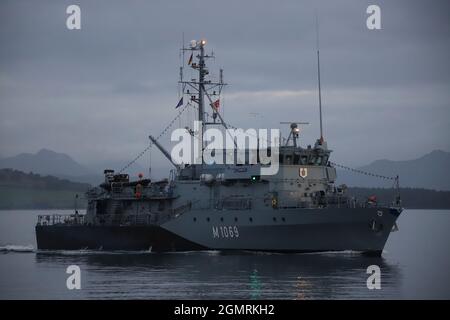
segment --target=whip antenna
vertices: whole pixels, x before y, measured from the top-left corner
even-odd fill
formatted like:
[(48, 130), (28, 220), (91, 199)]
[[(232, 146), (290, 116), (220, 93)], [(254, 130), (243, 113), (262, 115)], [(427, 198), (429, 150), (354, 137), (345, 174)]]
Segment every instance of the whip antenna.
[(324, 140), (323, 135), (322, 114), (321, 90), (320, 67), (320, 63), (319, 42), (319, 26), (318, 15), (316, 11), (316, 39), (317, 59), (317, 63), (318, 83), (318, 90), (319, 106), (320, 126), (320, 141), (323, 142)]

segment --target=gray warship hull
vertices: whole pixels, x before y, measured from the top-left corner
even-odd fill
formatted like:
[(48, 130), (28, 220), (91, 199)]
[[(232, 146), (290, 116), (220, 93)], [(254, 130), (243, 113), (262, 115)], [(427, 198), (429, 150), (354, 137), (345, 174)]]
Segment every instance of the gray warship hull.
[(161, 252), (203, 250), (243, 250), (256, 251), (289, 252), (355, 251), (377, 255), (381, 254), (390, 233), (401, 211), (396, 208), (360, 208), (300, 209), (260, 212), (217, 212), (205, 210), (193, 210), (159, 225), (122, 225), (108, 226), (62, 225), (36, 226), (38, 250), (128, 250)]

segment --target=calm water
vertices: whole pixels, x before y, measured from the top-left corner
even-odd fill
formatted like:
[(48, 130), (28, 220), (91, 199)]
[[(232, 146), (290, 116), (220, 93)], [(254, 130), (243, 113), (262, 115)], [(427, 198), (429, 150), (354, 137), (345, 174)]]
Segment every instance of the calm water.
[[(399, 231), (391, 234), (382, 258), (365, 257), (355, 253), (287, 254), (240, 253), (200, 252), (158, 254), (154, 253), (75, 252), (41, 253), (35, 251), (34, 225), (37, 217), (43, 211), (0, 211), (0, 299), (87, 299), (91, 298), (196, 299), (262, 299), (266, 298), (285, 299), (326, 299), (425, 298), (450, 299), (450, 210), (405, 210), (399, 221)], [(381, 267), (381, 290), (368, 290), (366, 286), (366, 268), (373, 263)], [(66, 285), (66, 267), (74, 264), (81, 267), (81, 290), (67, 290)]]

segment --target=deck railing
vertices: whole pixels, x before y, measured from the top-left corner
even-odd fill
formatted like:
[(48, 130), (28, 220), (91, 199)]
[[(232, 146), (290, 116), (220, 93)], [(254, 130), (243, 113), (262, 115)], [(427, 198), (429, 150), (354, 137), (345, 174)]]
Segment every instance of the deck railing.
[(85, 224), (85, 216), (83, 215), (75, 214), (65, 215), (57, 214), (54, 214), (50, 215), (39, 215), (37, 225), (45, 226), (46, 225), (81, 225)]
[(149, 225), (154, 224), (158, 221), (158, 217), (154, 214), (119, 215), (115, 214), (107, 214), (96, 216), (92, 220), (88, 221), (85, 215), (75, 215), (73, 214), (69, 215), (55, 214), (50, 215), (39, 215), (37, 223), (38, 226), (55, 226), (62, 225), (60, 226), (77, 225), (105, 225), (124, 226)]

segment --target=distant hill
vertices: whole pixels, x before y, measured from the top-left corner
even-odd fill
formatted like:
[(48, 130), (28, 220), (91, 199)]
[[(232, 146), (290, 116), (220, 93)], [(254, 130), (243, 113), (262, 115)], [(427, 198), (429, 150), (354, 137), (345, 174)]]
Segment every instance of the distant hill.
[(16, 156), (2, 159), (0, 159), (0, 168), (10, 168), (26, 172), (32, 172), (47, 175), (52, 175), (56, 176), (63, 175), (79, 176), (93, 174), (89, 169), (73, 160), (71, 157), (63, 153), (59, 153), (46, 149), (42, 149), (35, 154), (29, 153), (23, 153)]
[(61, 179), (51, 176), (43, 176), (31, 173), (25, 173), (17, 170), (7, 169), (0, 169), (0, 209), (39, 209), (62, 208), (73, 208), (75, 204), (75, 195), (79, 195), (77, 203), (80, 208), (86, 206), (86, 202), (84, 199), (84, 193), (90, 188), (90, 184), (79, 183)]
[[(450, 153), (440, 150), (436, 150), (417, 159), (401, 161), (383, 160), (377, 160), (368, 165), (356, 169), (386, 176), (400, 176), (400, 184), (402, 187), (431, 189), (440, 190), (450, 190)], [(338, 170), (338, 183), (344, 183), (349, 186), (364, 187), (388, 187), (392, 185), (392, 181), (380, 179), (373, 177), (354, 173), (344, 170)]]
[(44, 176), (38, 174), (30, 173), (25, 173), (18, 170), (8, 169), (0, 169), (0, 186), (18, 186), (33, 189), (35, 188), (53, 190), (68, 190), (73, 191), (84, 192), (88, 190), (92, 185), (85, 183), (74, 182), (64, 179), (60, 179), (56, 177), (48, 175)]
[[(377, 160), (368, 165), (360, 167), (356, 169), (387, 176), (399, 175), (401, 187), (432, 189), (439, 190), (450, 190), (450, 153), (438, 149), (417, 159), (401, 161), (383, 160)], [(81, 165), (65, 153), (58, 153), (47, 149), (43, 149), (35, 154), (23, 153), (13, 157), (0, 159), (0, 168), (10, 168), (26, 172), (31, 172), (43, 175), (50, 175), (69, 180), (97, 185), (103, 181), (103, 169), (107, 168), (116, 169), (123, 167), (126, 163), (121, 161), (111, 161), (89, 166)], [(344, 183), (350, 186), (372, 188), (383, 188), (390, 187), (393, 182), (369, 176), (357, 174), (338, 168), (338, 183)], [(146, 174), (147, 170), (136, 164), (127, 171), (132, 177), (139, 172)]]
[[(419, 188), (400, 188), (400, 194), (402, 202), (402, 206), (407, 209), (450, 209), (450, 191), (438, 191)], [(380, 204), (391, 204), (396, 194), (396, 190), (389, 188), (364, 188), (354, 187), (348, 189), (348, 194), (356, 198), (361, 201), (367, 200), (369, 196), (376, 195), (377, 199)]]
[[(101, 183), (104, 179), (103, 174), (103, 170), (107, 168), (118, 170), (124, 166), (127, 162), (115, 161), (110, 161), (89, 166), (83, 165), (76, 161), (67, 154), (55, 152), (47, 149), (42, 149), (35, 154), (29, 153), (23, 153), (16, 156), (0, 159), (0, 169), (7, 168), (18, 170), (28, 173), (30, 172), (42, 175), (50, 175), (64, 179), (95, 185)], [(136, 175), (140, 172), (145, 174), (148, 170), (143, 169), (139, 164), (135, 163), (130, 169), (130, 175)]]

